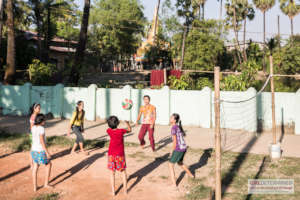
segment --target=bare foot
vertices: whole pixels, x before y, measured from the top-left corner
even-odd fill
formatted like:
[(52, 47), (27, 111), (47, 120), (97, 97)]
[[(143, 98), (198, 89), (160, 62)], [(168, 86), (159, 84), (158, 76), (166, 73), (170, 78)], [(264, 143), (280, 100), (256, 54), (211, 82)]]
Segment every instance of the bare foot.
[(124, 190), (124, 194), (126, 197), (128, 193), (127, 190)]
[(49, 189), (53, 189), (54, 187), (52, 185), (46, 184), (45, 183), (44, 187)]
[(37, 187), (35, 187), (33, 189), (35, 193), (37, 191)]
[(145, 148), (144, 145), (140, 145), (141, 149), (143, 150)]
[(115, 192), (113, 190), (112, 195), (112, 196), (116, 196)]

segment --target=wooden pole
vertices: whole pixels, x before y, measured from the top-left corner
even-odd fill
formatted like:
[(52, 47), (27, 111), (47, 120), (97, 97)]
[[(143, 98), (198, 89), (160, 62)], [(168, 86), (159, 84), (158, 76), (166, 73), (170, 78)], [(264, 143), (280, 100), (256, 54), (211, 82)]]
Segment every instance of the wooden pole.
[(273, 140), (273, 144), (274, 144), (278, 143), (276, 141), (276, 127), (275, 110), (275, 101), (274, 84), (274, 80), (273, 73), (274, 75), (273, 68), (273, 59), (271, 54), (269, 58), (270, 60), (270, 69), (271, 81), (271, 85), (272, 101), (272, 128)]
[(215, 67), (214, 70), (214, 84), (215, 92), (214, 96), (215, 116), (215, 162), (216, 160), (215, 167), (215, 173), (216, 171), (215, 178), (215, 200), (221, 200), (221, 194), (222, 196), (221, 189), (221, 144), (220, 125), (220, 77), (220, 67)]

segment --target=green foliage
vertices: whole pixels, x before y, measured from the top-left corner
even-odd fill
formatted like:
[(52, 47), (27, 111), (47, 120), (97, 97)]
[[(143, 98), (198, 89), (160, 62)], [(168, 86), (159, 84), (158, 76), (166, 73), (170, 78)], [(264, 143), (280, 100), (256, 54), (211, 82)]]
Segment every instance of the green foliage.
[(288, 44), (283, 47), (282, 47), (280, 51), (275, 51), (273, 55), (275, 72), (277, 73), (286, 74), (296, 74), (300, 72), (300, 41), (295, 40), (294, 42), (290, 41), (289, 40)]
[(97, 53), (97, 54), (102, 60), (100, 61), (104, 62), (117, 61), (121, 62), (126, 58), (128, 58), (133, 55), (136, 51), (141, 41), (141, 37), (143, 33), (144, 28), (145, 20), (141, 4), (136, 0), (97, 0), (91, 10), (90, 23), (90, 31), (89, 40), (88, 44), (90, 49)]
[[(250, 42), (246, 50), (247, 58), (250, 60), (254, 60), (258, 65), (262, 66), (263, 52), (260, 48), (258, 44), (254, 43), (250, 40)], [(263, 68), (261, 67), (259, 70), (260, 70)]]
[(58, 200), (59, 198), (59, 193), (51, 193), (47, 194), (41, 194), (37, 197), (33, 198), (32, 200)]
[(220, 64), (220, 58), (223, 53), (225, 49), (224, 43), (219, 37), (216, 33), (218, 28), (216, 20), (210, 20), (202, 22), (195, 20), (194, 25), (196, 26), (190, 31), (186, 40), (185, 61), (185, 69), (211, 70), (216, 66)]
[(31, 79), (32, 84), (37, 85), (47, 85), (52, 84), (51, 79), (53, 76), (57, 71), (57, 67), (53, 64), (49, 63), (45, 64), (38, 60), (39, 59), (34, 59), (32, 64), (29, 65), (29, 71)]
[(184, 74), (178, 79), (174, 76), (170, 76), (168, 82), (169, 85), (171, 89), (178, 90), (201, 90), (205, 87), (208, 87), (213, 88), (213, 83), (210, 79), (206, 77), (194, 78), (191, 77), (191, 74)]
[(145, 85), (141, 83), (139, 83), (135, 85), (135, 88), (138, 89), (144, 89), (145, 87)]
[(208, 78), (206, 77), (202, 78), (199, 78), (196, 82), (195, 89), (197, 90), (201, 90), (205, 87), (208, 87), (212, 89), (214, 88), (213, 82)]
[(240, 75), (229, 75), (224, 78), (221, 82), (221, 88), (222, 90), (233, 91), (244, 91), (253, 86), (256, 82), (255, 77), (260, 67), (254, 60), (248, 60), (248, 62), (243, 64), (241, 67), (243, 69)]
[(184, 74), (186, 75), (182, 75), (178, 80), (176, 76), (170, 76), (169, 79), (168, 83), (169, 83), (171, 89), (180, 90), (184, 90), (191, 89), (192, 83), (193, 82), (189, 75), (190, 74)]

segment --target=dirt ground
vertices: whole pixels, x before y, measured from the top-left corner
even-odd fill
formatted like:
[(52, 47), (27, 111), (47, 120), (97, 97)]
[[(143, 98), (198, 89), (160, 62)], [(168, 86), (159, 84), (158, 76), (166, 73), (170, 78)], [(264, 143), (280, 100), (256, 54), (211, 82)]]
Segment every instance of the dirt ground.
[[(51, 173), (51, 183), (55, 189), (50, 189), (40, 188), (37, 193), (33, 192), (31, 173), (28, 161), (29, 152), (24, 152), (7, 155), (1, 152), (0, 165), (0, 199), (14, 199), (18, 200), (31, 199), (45, 193), (59, 193), (59, 199), (70, 200), (78, 199), (83, 200), (93, 199), (106, 200), (114, 199), (118, 200), (167, 200), (182, 199), (186, 192), (187, 176), (183, 177), (179, 184), (180, 191), (174, 190), (169, 179), (168, 164), (167, 160), (168, 156), (168, 151), (164, 150), (160, 150), (154, 155), (149, 148), (142, 150), (137, 147), (130, 147), (126, 149), (127, 161), (127, 172), (129, 181), (128, 184), (129, 192), (127, 198), (123, 193), (121, 186), (122, 183), (121, 174), (116, 174), (116, 187), (118, 193), (115, 198), (111, 197), (110, 178), (110, 174), (106, 167), (107, 163), (107, 158), (106, 156), (107, 148), (95, 149), (89, 150), (90, 154), (86, 156), (80, 153), (72, 155), (69, 154), (69, 149), (61, 149), (52, 147), (50, 151), (53, 155), (53, 169)], [(41, 187), (44, 181), (44, 167), (41, 166), (38, 173), (38, 186)], [(187, 157), (187, 163), (197, 162), (197, 158)], [(176, 175), (180, 174), (181, 169), (176, 167)]]
[[(251, 133), (241, 130), (221, 130), (222, 138), (222, 147), (224, 151), (245, 152), (269, 155), (269, 145), (272, 143), (273, 139), (271, 132), (267, 130), (262, 133)], [(214, 129), (210, 129), (188, 126), (183, 126), (187, 134), (186, 139), (187, 144), (192, 148), (197, 149), (201, 149), (214, 148)], [(277, 141), (281, 142), (282, 152), (282, 156), (287, 157), (300, 157), (300, 151), (297, 151), (300, 143), (300, 135), (290, 134), (288, 129), (277, 128)], [(12, 133), (23, 133), (28, 132), (28, 118), (26, 117), (0, 116), (0, 127)], [(98, 119), (95, 121), (85, 121), (85, 132), (84, 137), (87, 139), (108, 139), (106, 131), (107, 127), (106, 123), (102, 120)], [(66, 135), (69, 122), (69, 120), (57, 119), (53, 119), (46, 122), (46, 136), (61, 135)], [(162, 144), (165, 146), (169, 146), (171, 142), (170, 137), (170, 126), (164, 126), (156, 125), (155, 130), (155, 137), (156, 143)], [(133, 127), (133, 131), (126, 139), (127, 142), (139, 143), (138, 138), (139, 127)]]

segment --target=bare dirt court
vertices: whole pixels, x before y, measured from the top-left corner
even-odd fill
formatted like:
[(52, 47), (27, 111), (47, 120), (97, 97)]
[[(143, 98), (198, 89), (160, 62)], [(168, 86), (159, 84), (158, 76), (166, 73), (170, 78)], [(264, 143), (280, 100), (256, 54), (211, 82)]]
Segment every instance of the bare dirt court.
[[(153, 154), (149, 147), (142, 151), (137, 144), (138, 127), (133, 127), (133, 132), (125, 137), (125, 142), (133, 144), (125, 147), (127, 164), (128, 184), (129, 191), (128, 196), (124, 196), (123, 191), (120, 186), (122, 182), (121, 175), (117, 174), (116, 179), (117, 197), (111, 197), (110, 175), (107, 169), (107, 144), (101, 147), (89, 149), (89, 156), (80, 154), (69, 155), (70, 149), (56, 146), (51, 147), (50, 151), (53, 156), (53, 170), (51, 174), (51, 183), (56, 188), (52, 189), (40, 188), (37, 193), (33, 193), (31, 173), (28, 160), (29, 152), (14, 153), (0, 144), (0, 199), (32, 199), (46, 193), (59, 193), (59, 199), (74, 200), (84, 200), (91, 199), (108, 200), (112, 199), (121, 200), (183, 200), (191, 191), (190, 184), (192, 180), (183, 173), (179, 167), (175, 167), (176, 175), (178, 179), (179, 191), (175, 190), (171, 185), (168, 168), (168, 158), (170, 150), (171, 141), (169, 137), (170, 131), (170, 126), (156, 126), (155, 135), (157, 152)], [(226, 199), (247, 199), (245, 198), (236, 198), (242, 195), (246, 195), (245, 183), (242, 191), (240, 188), (241, 180), (247, 181), (246, 177), (240, 180), (240, 176), (249, 176), (249, 172), (255, 176), (264, 167), (268, 168), (272, 163), (265, 161), (265, 157), (268, 153), (267, 145), (272, 141), (272, 134), (264, 133), (258, 136), (240, 131), (226, 131), (228, 141), (224, 146), (225, 150), (237, 152), (249, 152), (261, 155), (253, 156), (246, 154), (224, 154), (223, 170), (228, 172), (229, 185), (225, 187), (228, 192), (236, 196), (223, 198)], [(185, 158), (185, 162), (196, 175), (197, 184), (201, 183), (210, 188), (214, 186), (214, 157), (210, 148), (214, 146), (214, 138), (213, 129), (206, 129), (194, 127), (185, 127), (187, 134), (186, 141), (190, 147)], [(85, 138), (102, 141), (108, 139), (105, 131), (107, 127), (103, 121), (99, 120), (95, 122), (86, 122)], [(1, 128), (16, 133), (24, 133), (27, 129), (26, 125), (28, 119), (23, 117), (0, 117)], [(295, 151), (300, 141), (300, 137), (286, 133), (282, 138), (283, 157), (300, 157), (299, 151)], [(69, 120), (54, 119), (46, 122), (46, 136), (65, 135)], [(286, 160), (281, 161), (291, 163), (291, 169), (294, 169), (293, 173), (298, 174), (298, 160)], [(39, 173), (38, 186), (43, 186), (44, 170), (41, 166)], [(283, 168), (279, 172), (290, 176), (294, 176), (289, 168)], [(239, 171), (243, 173), (231, 180), (231, 171)], [(295, 179), (297, 185), (295, 190), (298, 191), (300, 179)], [(266, 174), (274, 175), (275, 171), (265, 171)], [(209, 194), (204, 197), (198, 199), (210, 199)], [(146, 143), (149, 144), (148, 137)]]
[[(60, 195), (60, 199), (72, 200), (77, 199), (99, 199), (104, 200), (113, 199), (150, 200), (150, 199), (161, 200), (182, 199), (180, 198), (185, 192), (185, 186), (187, 177), (184, 177), (179, 186), (181, 192), (176, 191), (171, 187), (171, 183), (168, 179), (169, 174), (167, 162), (168, 152), (164, 151), (159, 151), (159, 156), (155, 158), (151, 153), (149, 148), (142, 151), (135, 147), (131, 147), (126, 149), (127, 157), (127, 170), (129, 181), (128, 183), (129, 193), (127, 197), (124, 196), (122, 188), (119, 188), (122, 182), (120, 174), (117, 174), (116, 185), (118, 189), (118, 193), (116, 197), (112, 198), (110, 185), (109, 172), (106, 167), (107, 163), (106, 156), (107, 147), (90, 151), (89, 157), (82, 154), (69, 155), (69, 149), (58, 149), (52, 148), (50, 151), (54, 154), (53, 165), (53, 170), (51, 174), (51, 184), (55, 186), (54, 190), (42, 188), (38, 190), (37, 194), (33, 194), (31, 172), (28, 163), (28, 152), (17, 153), (4, 157), (0, 159), (0, 199), (30, 199), (42, 193), (58, 192)], [(39, 172), (38, 186), (43, 186), (44, 169), (41, 166)], [(182, 171), (177, 167), (177, 176)]]

